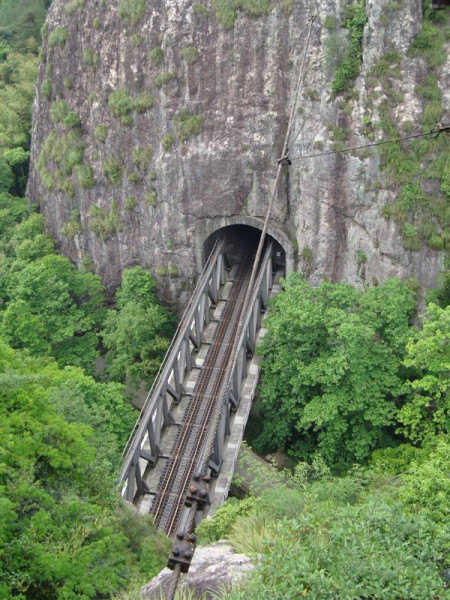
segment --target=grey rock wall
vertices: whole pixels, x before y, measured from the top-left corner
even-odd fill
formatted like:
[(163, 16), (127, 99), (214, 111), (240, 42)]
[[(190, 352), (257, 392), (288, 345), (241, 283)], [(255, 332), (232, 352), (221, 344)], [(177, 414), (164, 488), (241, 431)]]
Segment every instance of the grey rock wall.
[[(209, 234), (227, 224), (244, 223), (262, 226), (298, 71), (305, 48), (312, 2), (294, 0), (292, 13), (288, 16), (277, 6), (267, 15), (251, 18), (239, 13), (233, 29), (227, 32), (215, 17), (210, 0), (205, 1), (210, 16), (199, 15), (191, 0), (149, 0), (144, 20), (130, 27), (120, 18), (118, 1), (85, 0), (83, 9), (68, 14), (66, 0), (54, 0), (47, 19), (50, 34), (58, 25), (67, 29), (69, 36), (64, 46), (44, 44), (43, 59), (34, 111), (32, 158), (29, 194), (45, 214), (49, 232), (60, 240), (62, 249), (78, 266), (87, 254), (111, 291), (120, 283), (122, 269), (137, 263), (150, 268), (157, 276), (164, 296), (179, 307), (185, 303), (201, 264), (203, 243)], [(319, 157), (293, 163), (278, 190), (270, 231), (287, 250), (290, 268), (306, 269), (313, 284), (325, 277), (361, 285), (384, 280), (387, 276), (417, 277), (424, 288), (433, 285), (443, 262), (442, 253), (425, 248), (417, 252), (405, 251), (397, 225), (382, 216), (381, 208), (395, 196), (385, 183), (376, 152), (363, 159), (354, 154)], [(393, 19), (384, 18), (389, 0), (367, 0), (362, 71), (356, 82), (354, 100), (343, 110), (344, 99), (330, 97), (331, 72), (325, 56), (326, 17), (332, 15), (340, 23), (345, 1), (316, 0), (320, 14), (313, 28), (306, 60), (306, 74), (295, 122), (292, 156), (331, 149), (330, 129), (336, 125), (349, 130), (348, 145), (368, 143), (361, 131), (365, 95), (371, 92), (366, 75), (388, 48), (404, 55), (403, 78), (398, 85), (405, 98), (393, 115), (398, 123), (407, 120), (417, 121), (423, 106), (414, 93), (414, 83), (426, 67), (420, 59), (408, 57), (407, 50), (422, 24), (421, 0), (405, 0)], [(73, 174), (74, 194), (46, 189), (35, 165), (47, 136), (55, 127), (50, 118), (51, 103), (62, 97), (81, 118), (85, 150), (84, 163), (92, 167), (96, 185), (89, 189), (82, 188)], [(133, 125), (123, 125), (107, 106), (110, 93), (124, 87), (134, 96), (144, 91), (155, 95), (155, 107), (142, 114), (132, 113)], [(113, 155), (127, 172), (134, 173), (133, 150), (138, 146), (153, 148), (153, 157), (146, 172), (133, 182), (124, 174), (119, 185), (107, 183), (102, 164)], [(104, 242), (91, 231), (92, 205), (109, 208), (116, 199), (121, 221), (120, 230)], [(201, 132), (183, 143), (177, 140), (173, 119), (183, 108), (204, 118)], [(74, 208), (81, 212), (81, 230), (71, 240), (60, 229), (68, 221)], [(179, 54), (185, 45), (198, 48), (199, 58), (190, 65)], [(450, 68), (449, 60), (442, 70), (443, 97), (449, 109), (448, 83)], [(158, 89), (155, 77), (164, 72), (176, 72), (177, 78)], [(41, 90), (48, 73), (51, 62), (52, 95), (50, 103)], [(150, 51), (160, 44), (165, 56), (162, 65), (154, 66)], [(97, 68), (82, 63), (86, 49), (100, 58)], [(165, 134), (175, 135), (175, 146), (166, 153), (160, 143)], [(108, 128), (105, 143), (95, 140), (95, 129), (100, 123)], [(146, 203), (144, 195), (154, 189), (157, 195), (155, 207)], [(132, 196), (138, 202), (132, 210), (126, 209), (126, 199)]]

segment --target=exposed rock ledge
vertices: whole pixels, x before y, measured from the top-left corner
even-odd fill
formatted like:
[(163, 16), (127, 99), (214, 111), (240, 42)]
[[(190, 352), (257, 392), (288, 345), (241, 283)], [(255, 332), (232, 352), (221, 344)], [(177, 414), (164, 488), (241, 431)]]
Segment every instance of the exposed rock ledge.
[[(183, 576), (181, 580), (181, 586), (192, 590), (200, 597), (213, 598), (210, 593), (225, 589), (229, 590), (237, 582), (257, 567), (248, 556), (238, 553), (224, 540), (211, 545), (197, 548), (188, 574)], [(155, 599), (161, 598), (161, 592), (165, 593), (172, 573), (169, 569), (165, 568), (148, 584), (141, 589), (142, 598)]]

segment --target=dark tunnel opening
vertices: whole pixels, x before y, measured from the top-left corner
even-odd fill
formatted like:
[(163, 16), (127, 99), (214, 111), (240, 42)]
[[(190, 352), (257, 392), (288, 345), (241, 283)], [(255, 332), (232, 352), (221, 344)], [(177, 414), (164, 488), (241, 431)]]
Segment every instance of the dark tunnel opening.
[[(204, 244), (204, 256), (206, 260), (211, 252), (218, 237), (222, 236), (225, 241), (224, 251), (230, 264), (234, 264), (239, 263), (250, 256), (255, 255), (261, 234), (261, 230), (252, 226), (241, 224), (223, 227), (217, 230), (207, 238)], [(285, 274), (286, 268), (286, 254), (281, 244), (267, 233), (265, 243), (272, 241), (274, 245), (273, 260), (274, 270), (282, 270)]]

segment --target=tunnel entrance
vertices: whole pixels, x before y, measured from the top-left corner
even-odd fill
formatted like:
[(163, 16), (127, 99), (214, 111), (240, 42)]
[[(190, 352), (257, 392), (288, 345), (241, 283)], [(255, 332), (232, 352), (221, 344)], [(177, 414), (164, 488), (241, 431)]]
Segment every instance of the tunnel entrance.
[[(211, 252), (215, 242), (218, 237), (222, 236), (225, 242), (224, 249), (227, 258), (231, 265), (240, 263), (245, 259), (255, 254), (260, 238), (261, 230), (253, 226), (241, 224), (237, 224), (224, 227), (217, 230), (208, 237), (204, 243), (204, 252), (205, 262)], [(286, 271), (286, 254), (281, 244), (270, 235), (266, 234), (266, 243), (271, 240), (274, 245), (273, 262), (274, 270), (282, 271), (284, 275)]]

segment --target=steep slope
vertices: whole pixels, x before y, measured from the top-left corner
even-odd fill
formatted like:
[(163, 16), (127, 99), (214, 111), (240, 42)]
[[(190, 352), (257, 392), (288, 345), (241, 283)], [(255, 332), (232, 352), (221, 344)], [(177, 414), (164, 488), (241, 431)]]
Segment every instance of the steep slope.
[[(55, 0), (48, 13), (34, 116), (30, 197), (41, 205), (50, 232), (60, 240), (63, 251), (79, 266), (92, 263), (110, 289), (118, 285), (122, 269), (138, 263), (153, 269), (169, 299), (183, 303), (202, 260), (202, 245), (208, 235), (226, 224), (244, 223), (260, 227), (266, 208), (298, 70), (310, 26), (311, 2), (291, 0), (204, 1), (204, 5), (188, 0)], [(449, 158), (448, 139), (441, 138), (400, 147), (319, 157), (293, 162), (280, 189), (270, 232), (285, 246), (290, 266), (305, 271), (313, 283), (323, 278), (373, 284), (393, 274), (417, 278), (423, 287), (433, 286), (444, 259), (447, 192), (445, 174)], [(306, 73), (291, 155), (313, 154), (431, 128), (450, 107), (450, 71), (448, 26), (427, 21), (422, 32), (422, 1), (411, 0), (395, 3), (385, 0), (356, 0), (348, 13), (345, 2), (319, 0), (306, 62)]]

